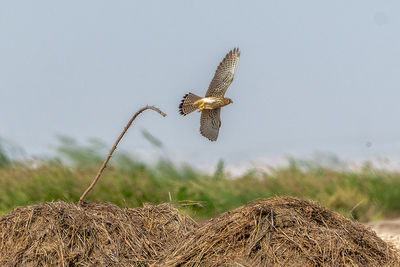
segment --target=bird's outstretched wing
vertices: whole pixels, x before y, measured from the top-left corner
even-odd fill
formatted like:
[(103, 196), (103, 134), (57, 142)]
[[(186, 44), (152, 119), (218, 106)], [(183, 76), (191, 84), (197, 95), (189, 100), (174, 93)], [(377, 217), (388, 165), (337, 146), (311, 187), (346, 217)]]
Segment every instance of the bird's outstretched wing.
[(229, 52), (222, 61), (219, 65), (211, 82), (205, 96), (208, 97), (212, 96), (213, 97), (223, 97), (227, 89), (232, 82), (237, 66), (240, 56), (240, 52), (238, 48), (235, 48)]
[(220, 108), (209, 110), (207, 109), (203, 110), (201, 114), (200, 129), (201, 134), (205, 137), (209, 139), (211, 141), (216, 141), (218, 136), (220, 125), (221, 127), (220, 112)]

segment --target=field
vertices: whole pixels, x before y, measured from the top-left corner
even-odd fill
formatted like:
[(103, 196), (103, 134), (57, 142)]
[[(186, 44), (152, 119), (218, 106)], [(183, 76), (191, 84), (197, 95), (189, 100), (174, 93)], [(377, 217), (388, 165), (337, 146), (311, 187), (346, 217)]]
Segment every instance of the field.
[[(177, 164), (166, 158), (160, 158), (155, 164), (147, 164), (121, 151), (114, 156), (98, 182), (81, 205), (76, 205), (81, 195), (94, 178), (105, 156), (104, 146), (97, 141), (88, 146), (80, 146), (72, 139), (63, 137), (54, 157), (15, 160), (4, 146), (0, 148), (0, 265), (109, 266), (348, 266), (393, 266), (400, 263), (398, 251), (390, 244), (398, 245), (392, 236), (384, 237), (389, 243), (382, 240), (374, 232), (357, 222), (369, 222), (400, 215), (400, 173), (376, 170), (369, 162), (357, 171), (352, 171), (343, 164), (321, 164), (325, 160), (305, 161), (289, 159), (286, 167), (271, 169), (267, 172), (252, 169), (240, 176), (233, 177), (225, 170), (223, 161), (216, 162), (214, 174), (203, 173), (186, 164)], [(146, 138), (156, 146), (162, 145), (148, 133)]]
[[(287, 167), (272, 169), (267, 173), (251, 170), (239, 177), (231, 177), (224, 169), (223, 161), (216, 163), (215, 173), (210, 175), (199, 171), (186, 164), (178, 165), (163, 157), (153, 165), (144, 163), (128, 154), (118, 151), (103, 174), (99, 182), (88, 196), (87, 200), (110, 202), (122, 207), (137, 207), (148, 202), (154, 204), (170, 202), (179, 204), (181, 210), (195, 219), (205, 219), (238, 207), (256, 199), (285, 195), (317, 201), (324, 206), (349, 218), (364, 222), (394, 217), (400, 214), (400, 173), (377, 170), (367, 163), (358, 171), (340, 170), (323, 166), (314, 162), (303, 162), (289, 159)], [(100, 145), (81, 146), (76, 144), (74, 140), (63, 138), (61, 143), (57, 148), (57, 155), (52, 158), (39, 158), (32, 161), (12, 161), (4, 148), (0, 154), (0, 214), (5, 214), (11, 211), (14, 207), (59, 200), (70, 202), (77, 202), (80, 196), (93, 179), (105, 155)]]

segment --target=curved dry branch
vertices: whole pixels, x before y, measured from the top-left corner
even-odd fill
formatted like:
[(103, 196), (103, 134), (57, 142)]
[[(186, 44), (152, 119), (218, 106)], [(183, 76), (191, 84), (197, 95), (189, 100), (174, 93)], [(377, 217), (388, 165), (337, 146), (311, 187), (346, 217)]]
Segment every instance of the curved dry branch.
[(165, 117), (167, 115), (155, 106), (145, 106), (136, 112), (126, 126), (114, 144), (107, 157), (100, 168), (96, 176), (90, 185), (81, 196), (79, 200), (78, 205), (80, 205), (83, 200), (86, 196), (93, 188), (99, 179), (107, 164), (116, 148), (118, 144), (133, 122), (139, 114), (148, 109), (158, 112), (161, 116)]

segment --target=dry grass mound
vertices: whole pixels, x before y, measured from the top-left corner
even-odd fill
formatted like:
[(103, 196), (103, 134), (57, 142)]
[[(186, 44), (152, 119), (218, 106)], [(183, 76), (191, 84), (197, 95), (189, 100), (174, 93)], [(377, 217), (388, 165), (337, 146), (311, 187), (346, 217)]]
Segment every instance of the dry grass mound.
[(0, 219), (0, 266), (147, 266), (156, 261), (166, 248), (176, 245), (185, 233), (195, 228), (197, 223), (182, 215), (168, 203), (155, 206), (147, 205), (141, 208), (129, 209), (122, 209), (112, 204), (100, 203), (85, 203), (80, 207), (70, 203), (60, 202), (54, 202), (16, 208), (9, 214)]
[(153, 266), (315, 266), (400, 266), (400, 260), (393, 248), (379, 238), (375, 233), (363, 226), (312, 202), (288, 197), (276, 197), (257, 201), (228, 212), (217, 218), (211, 219), (188, 235), (185, 241), (175, 247), (160, 261)]

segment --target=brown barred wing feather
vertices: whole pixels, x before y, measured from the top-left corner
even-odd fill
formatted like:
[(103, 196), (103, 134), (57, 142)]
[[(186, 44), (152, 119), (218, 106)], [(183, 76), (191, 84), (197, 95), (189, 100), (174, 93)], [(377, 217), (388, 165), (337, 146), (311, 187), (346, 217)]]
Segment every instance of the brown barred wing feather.
[(238, 48), (235, 48), (229, 52), (222, 61), (219, 65), (211, 82), (207, 91), (206, 97), (214, 96), (212, 97), (223, 97), (228, 87), (229, 87), (233, 80), (240, 56), (240, 52)]
[(203, 110), (201, 114), (200, 129), (200, 133), (211, 141), (216, 141), (218, 137), (219, 131), (220, 125), (221, 127), (220, 112), (221, 108), (216, 108), (218, 109), (207, 110)]

